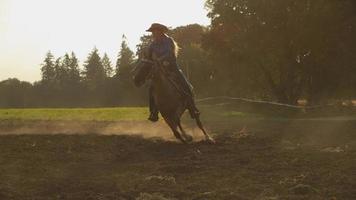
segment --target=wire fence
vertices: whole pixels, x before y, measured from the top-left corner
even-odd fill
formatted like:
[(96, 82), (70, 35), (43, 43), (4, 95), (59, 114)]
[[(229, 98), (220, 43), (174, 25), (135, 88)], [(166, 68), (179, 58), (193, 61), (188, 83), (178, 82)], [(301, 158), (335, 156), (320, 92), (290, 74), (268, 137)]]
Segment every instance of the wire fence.
[(332, 109), (337, 110), (349, 110), (354, 111), (356, 110), (356, 106), (350, 106), (344, 105), (341, 103), (332, 103), (321, 105), (306, 106), (300, 105), (293, 105), (275, 102), (269, 101), (258, 100), (254, 100), (246, 98), (235, 97), (225, 96), (217, 96), (213, 97), (208, 97), (199, 99), (195, 99), (198, 104), (207, 104), (215, 102), (215, 105), (220, 104), (220, 105), (229, 104), (241, 104), (246, 105), (246, 104), (258, 107), (263, 106), (263, 107), (278, 108), (285, 110), (285, 109), (290, 110), (306, 112), (309, 111), (319, 111)]

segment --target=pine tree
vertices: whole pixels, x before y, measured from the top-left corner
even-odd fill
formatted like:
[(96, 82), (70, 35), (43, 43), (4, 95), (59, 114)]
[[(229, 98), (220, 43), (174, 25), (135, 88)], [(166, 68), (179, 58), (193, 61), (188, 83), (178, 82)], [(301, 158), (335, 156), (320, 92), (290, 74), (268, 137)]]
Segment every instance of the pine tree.
[(98, 49), (95, 47), (89, 55), (86, 61), (85, 61), (83, 74), (84, 76), (84, 80), (89, 89), (96, 89), (102, 85), (105, 79), (105, 71), (98, 52)]
[(54, 56), (53, 55), (49, 50), (47, 54), (41, 68), (42, 80), (42, 81), (46, 82), (50, 82), (54, 80), (55, 78), (54, 60)]
[(137, 55), (139, 59), (145, 57), (145, 54), (149, 45), (152, 41), (152, 40), (151, 36), (145, 35), (141, 37), (140, 38), (140, 42), (137, 46), (136, 44), (137, 51), (136, 52), (136, 57)]
[(127, 77), (131, 70), (133, 61), (134, 61), (134, 52), (128, 47), (127, 42), (125, 35), (123, 35), (122, 38), (121, 48), (119, 53), (116, 65), (116, 76), (119, 77)]
[(60, 79), (58, 80), (62, 83), (64, 83), (68, 85), (73, 84), (79, 83), (80, 81), (80, 72), (79, 67), (78, 60), (75, 55), (74, 52), (72, 52), (70, 57), (68, 53), (67, 53), (64, 55), (62, 61), (61, 59), (61, 64), (58, 64), (58, 67), (56, 67), (58, 71)]
[(72, 52), (71, 55), (69, 64), (68, 69), (68, 74), (69, 82), (73, 84), (77, 84), (79, 83), (81, 78), (80, 75), (79, 62), (74, 52)]
[(106, 77), (112, 77), (113, 74), (113, 70), (111, 62), (107, 54), (105, 52), (104, 55), (101, 61), (105, 71)]
[(64, 58), (63, 61), (61, 57), (60, 57), (56, 59), (54, 67), (55, 71), (55, 81), (56, 85), (61, 87), (66, 80), (66, 72), (65, 65), (63, 65), (63, 63), (65, 60)]

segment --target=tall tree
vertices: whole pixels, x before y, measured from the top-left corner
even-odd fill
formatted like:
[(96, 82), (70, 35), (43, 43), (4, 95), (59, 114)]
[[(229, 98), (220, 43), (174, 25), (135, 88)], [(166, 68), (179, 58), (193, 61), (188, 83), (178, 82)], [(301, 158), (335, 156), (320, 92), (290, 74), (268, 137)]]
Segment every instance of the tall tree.
[(101, 61), (103, 65), (105, 71), (106, 77), (112, 77), (113, 74), (113, 70), (111, 62), (107, 54), (105, 52)]
[(70, 56), (67, 52), (64, 56), (63, 56), (60, 63), (58, 68), (59, 70), (58, 74), (59, 74), (58, 80), (57, 82), (59, 91), (58, 92), (58, 96), (56, 99), (58, 100), (58, 104), (64, 106), (73, 106), (78, 105), (79, 100), (80, 100), (82, 89), (80, 81), (81, 80), (79, 67), (78, 60), (75, 55), (73, 51)]
[(203, 35), (207, 32), (207, 28), (197, 24), (188, 24), (190, 25), (182, 26), (178, 27), (170, 31), (169, 35), (173, 37), (178, 44), (179, 48), (178, 60), (178, 64), (194, 87), (196, 94), (200, 96), (207, 96), (213, 92), (214, 88), (214, 84), (210, 78), (210, 74), (214, 71), (209, 61), (207, 52), (201, 47)]
[(132, 69), (132, 65), (135, 59), (133, 51), (128, 47), (127, 42), (125, 35), (123, 35), (122, 38), (121, 48), (119, 52), (116, 64), (116, 76), (119, 77), (126, 78)]
[(41, 71), (42, 77), (42, 81), (49, 82), (49, 81), (53, 81), (55, 78), (54, 60), (54, 58), (53, 54), (49, 51), (46, 55), (45, 59), (42, 64)]
[(352, 49), (351, 44), (356, 40), (350, 36), (356, 32), (350, 30), (355, 28), (355, 13), (351, 6), (352, 0), (339, 1), (325, 0), (277, 0), (271, 1), (249, 0), (208, 0), (207, 5), (212, 24), (209, 34), (204, 38), (206, 47), (222, 69), (218, 71), (218, 76), (227, 91), (238, 91), (240, 86), (244, 86), (248, 83), (246, 88), (256, 88), (260, 96), (267, 93), (279, 102), (294, 104), (303, 95), (312, 102), (318, 102), (323, 97), (331, 97), (334, 95), (329, 91), (337, 91), (338, 86), (343, 80), (339, 78), (343, 76), (351, 62), (351, 58), (343, 55), (351, 54), (347, 51)]
[(119, 92), (120, 92), (120, 97), (118, 103), (122, 105), (132, 105), (136, 103), (137, 106), (140, 102), (142, 104), (143, 94), (148, 94), (145, 92), (141, 92), (145, 89), (143, 88), (139, 90), (135, 89), (132, 81), (130, 72), (131, 72), (134, 66), (134, 61), (135, 59), (133, 51), (128, 47), (126, 37), (123, 35), (122, 39), (121, 48), (119, 52), (117, 61), (116, 66), (116, 73), (115, 77), (116, 77), (114, 81), (117, 83)]
[(70, 83), (73, 84), (79, 84), (80, 82), (81, 77), (80, 76), (80, 71), (78, 58), (76, 56), (74, 52), (72, 52), (69, 60), (68, 71), (68, 78)]
[(145, 50), (146, 52), (149, 45), (152, 41), (152, 40), (151, 36), (147, 35), (144, 35), (140, 37), (140, 43), (136, 45), (136, 50), (137, 48), (136, 55), (139, 59), (140, 58), (144, 57)]
[(89, 55), (86, 61), (85, 61), (83, 74), (85, 83), (89, 89), (94, 90), (98, 88), (98, 87), (102, 85), (105, 79), (105, 71), (98, 52), (98, 49), (95, 47)]
[(64, 84), (66, 83), (67, 79), (67, 66), (69, 63), (69, 58), (68, 54), (64, 54), (66, 55), (62, 58), (62, 57), (57, 58), (55, 62), (55, 66), (56, 80), (56, 86), (59, 88), (57, 89), (62, 89)]

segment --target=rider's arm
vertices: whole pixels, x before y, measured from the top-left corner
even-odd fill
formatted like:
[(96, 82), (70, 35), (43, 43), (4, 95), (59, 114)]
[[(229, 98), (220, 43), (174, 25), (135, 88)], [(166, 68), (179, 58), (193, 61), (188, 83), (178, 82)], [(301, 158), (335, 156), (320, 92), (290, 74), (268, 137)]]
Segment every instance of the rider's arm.
[(175, 46), (174, 41), (170, 38), (169, 38), (165, 41), (167, 42), (166, 47), (166, 52), (161, 58), (161, 63), (166, 67), (171, 70), (175, 71), (178, 70), (177, 60), (175, 52)]

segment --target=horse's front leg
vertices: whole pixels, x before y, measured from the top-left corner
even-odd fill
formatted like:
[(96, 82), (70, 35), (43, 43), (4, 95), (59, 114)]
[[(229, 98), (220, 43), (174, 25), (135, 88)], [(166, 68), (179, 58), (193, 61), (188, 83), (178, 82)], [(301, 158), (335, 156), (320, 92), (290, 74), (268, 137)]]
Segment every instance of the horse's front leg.
[(196, 116), (195, 119), (198, 126), (202, 131), (204, 134), (207, 142), (213, 144), (215, 144), (216, 143), (214, 139), (206, 132), (203, 126), (199, 116)]
[(168, 125), (171, 129), (174, 134), (174, 136), (178, 139), (183, 143), (185, 144), (187, 143), (186, 140), (185, 141), (180, 133), (179, 134), (178, 128), (178, 124), (176, 120), (173, 120), (165, 116), (163, 116), (163, 117)]
[(179, 121), (178, 126), (181, 132), (183, 137), (184, 137), (187, 142), (191, 142), (193, 139), (193, 137), (185, 132), (185, 131), (182, 127), (180, 122)]

